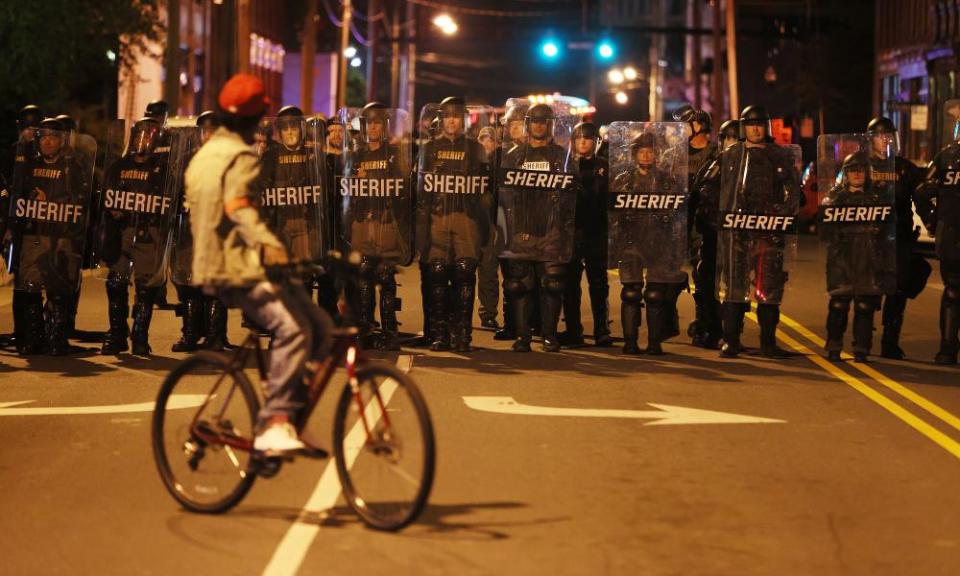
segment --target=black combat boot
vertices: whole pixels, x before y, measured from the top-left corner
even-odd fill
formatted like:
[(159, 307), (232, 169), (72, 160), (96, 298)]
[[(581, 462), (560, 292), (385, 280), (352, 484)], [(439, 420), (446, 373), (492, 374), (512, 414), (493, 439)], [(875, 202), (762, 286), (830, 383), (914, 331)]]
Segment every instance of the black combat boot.
[(768, 304), (758, 304), (757, 309), (757, 316), (760, 327), (760, 331), (761, 355), (768, 358), (786, 358), (789, 354), (777, 345), (776, 338), (776, 331), (779, 320), (779, 306)]
[(47, 302), (46, 334), (48, 346), (47, 353), (52, 356), (62, 356), (70, 354), (72, 350), (68, 340), (71, 306), (74, 294), (64, 295), (48, 295)]
[(217, 297), (205, 297), (205, 319), (206, 337), (201, 346), (206, 349), (214, 351), (224, 351), (233, 349), (234, 347), (229, 341), (227, 337), (227, 332), (228, 310), (225, 304)]
[(393, 271), (389, 270), (381, 273), (379, 277), (380, 287), (380, 311), (382, 338), (379, 344), (383, 350), (393, 351), (400, 350), (399, 329), (397, 314), (399, 303), (397, 296), (397, 286)]
[(192, 352), (199, 348), (199, 343), (202, 327), (202, 316), (203, 312), (202, 299), (194, 294), (182, 301), (179, 310), (182, 322), (181, 337), (171, 348), (173, 352)]
[(471, 353), (473, 310), (476, 295), (477, 271), (478, 261), (471, 259), (459, 259), (455, 262), (453, 288), (454, 304), (451, 316), (453, 320), (453, 341), (455, 351), (461, 353)]
[(900, 360), (905, 358), (905, 354), (899, 344), (900, 336), (904, 320), (904, 314), (907, 301), (906, 297), (898, 294), (885, 297), (882, 312), (883, 332), (881, 342), (881, 356), (885, 358)]
[(725, 303), (721, 305), (722, 317), (722, 329), (724, 342), (719, 355), (724, 358), (736, 358), (743, 349), (740, 340), (740, 336), (742, 332), (745, 310), (743, 305), (739, 303)]
[(874, 316), (877, 306), (876, 299), (868, 297), (855, 300), (854, 308), (853, 337), (854, 358), (856, 362), (866, 362), (872, 346), (872, 338), (874, 327)]
[[(940, 320), (941, 340), (940, 349), (935, 357), (935, 363), (942, 365), (952, 365), (957, 363), (960, 346), (960, 340), (958, 340), (958, 330), (960, 330), (960, 290), (947, 286), (942, 297), (940, 312)], [(958, 298), (950, 298), (951, 294)]]
[(129, 298), (128, 285), (124, 282), (112, 281), (108, 280), (106, 284), (108, 299), (108, 306), (109, 328), (105, 335), (100, 353), (106, 355), (114, 355), (128, 350), (129, 328), (127, 322), (129, 314)]
[(35, 355), (44, 353), (45, 331), (45, 325), (42, 293), (37, 292), (17, 291), (21, 293), (16, 299), (19, 312), (19, 323), (16, 327), (16, 337), (15, 341), (17, 352), (22, 355)]
[(158, 291), (157, 287), (136, 287), (135, 301), (133, 309), (133, 325), (131, 333), (132, 354), (138, 356), (148, 356), (151, 351), (148, 341), (149, 329), (152, 318), (153, 308)]

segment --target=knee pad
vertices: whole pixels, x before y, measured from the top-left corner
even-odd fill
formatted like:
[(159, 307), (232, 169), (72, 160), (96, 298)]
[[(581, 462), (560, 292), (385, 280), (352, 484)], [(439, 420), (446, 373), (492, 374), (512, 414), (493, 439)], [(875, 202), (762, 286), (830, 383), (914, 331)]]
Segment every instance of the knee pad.
[(371, 259), (367, 257), (362, 257), (361, 262), (359, 268), (359, 272), (360, 276), (366, 279), (371, 279), (376, 276), (376, 271), (377, 267), (375, 262)]
[(657, 304), (665, 302), (667, 297), (667, 291), (665, 286), (658, 284), (650, 284), (644, 292), (643, 295), (644, 300), (649, 304)]
[(395, 280), (396, 269), (394, 265), (390, 264), (380, 264), (376, 269), (376, 273), (377, 279), (381, 286), (396, 286), (396, 278)]
[(622, 302), (630, 304), (637, 304), (641, 303), (643, 298), (642, 293), (642, 285), (638, 284), (625, 284), (621, 290), (621, 298)]
[(855, 309), (857, 313), (867, 313), (872, 314), (879, 308), (878, 303), (875, 298), (866, 298), (862, 299), (855, 299)]
[(437, 281), (442, 280), (447, 278), (449, 274), (449, 267), (443, 260), (431, 260), (427, 267), (429, 276), (432, 280)]
[(849, 311), (850, 305), (850, 297), (831, 297), (829, 304), (830, 310), (837, 312), (846, 313)]
[(455, 261), (455, 273), (458, 279), (462, 281), (470, 281), (475, 278), (478, 266), (478, 260), (467, 258), (462, 258)]
[(541, 287), (547, 292), (554, 295), (562, 295), (564, 288), (564, 280), (563, 276), (548, 274), (541, 279)]
[(518, 278), (508, 278), (504, 284), (505, 293), (511, 296), (518, 297), (522, 296), (526, 291), (526, 287), (523, 281)]

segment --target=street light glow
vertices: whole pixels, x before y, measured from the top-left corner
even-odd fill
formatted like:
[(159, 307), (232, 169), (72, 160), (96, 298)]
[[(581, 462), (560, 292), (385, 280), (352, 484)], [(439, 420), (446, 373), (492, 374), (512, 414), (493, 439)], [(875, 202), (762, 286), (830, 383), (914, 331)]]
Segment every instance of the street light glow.
[(618, 85), (624, 82), (624, 74), (620, 69), (615, 68), (608, 71), (608, 80), (613, 84)]
[(628, 102), (628, 97), (626, 93), (622, 91), (618, 91), (615, 95), (615, 99), (618, 104), (623, 105)]
[(456, 33), (459, 28), (457, 24), (449, 14), (443, 13), (436, 16), (432, 21), (433, 24), (440, 29), (443, 34), (450, 36)]
[(344, 51), (343, 53), (344, 57), (349, 58), (347, 59), (352, 59), (356, 56), (357, 52), (357, 48), (353, 46), (348, 46)]
[(623, 71), (623, 75), (626, 80), (632, 81), (636, 79), (638, 74), (636, 69), (631, 66), (627, 66)]
[(358, 57), (353, 57), (350, 62), (350, 66), (356, 68), (360, 67), (362, 63), (361, 59)]

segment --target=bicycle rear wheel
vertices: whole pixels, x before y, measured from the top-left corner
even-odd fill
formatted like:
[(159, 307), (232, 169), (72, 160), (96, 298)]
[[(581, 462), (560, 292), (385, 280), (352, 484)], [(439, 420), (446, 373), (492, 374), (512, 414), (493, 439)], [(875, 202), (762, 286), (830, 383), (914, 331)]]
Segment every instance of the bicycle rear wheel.
[(165, 486), (172, 496), (188, 510), (204, 513), (221, 513), (236, 505), (250, 489), (256, 477), (256, 470), (251, 451), (259, 402), (251, 384), (242, 372), (229, 370), (229, 360), (221, 355), (201, 351), (182, 363), (168, 375), (159, 392), (152, 423), (152, 442), (155, 461)]
[(358, 390), (354, 391), (350, 385), (346, 386), (338, 402), (334, 423), (334, 452), (338, 472), (345, 499), (368, 526), (381, 530), (398, 530), (415, 520), (425, 505), (432, 486), (435, 466), (435, 446), (432, 424), (425, 400), (411, 378), (394, 366), (376, 363), (367, 363), (357, 369)]

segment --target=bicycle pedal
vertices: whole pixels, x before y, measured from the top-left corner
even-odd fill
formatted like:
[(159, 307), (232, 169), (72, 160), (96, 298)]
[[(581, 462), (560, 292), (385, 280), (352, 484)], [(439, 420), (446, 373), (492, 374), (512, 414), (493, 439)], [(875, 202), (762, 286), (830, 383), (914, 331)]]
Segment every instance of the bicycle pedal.
[(330, 457), (329, 452), (322, 448), (308, 444), (309, 443), (304, 442), (305, 446), (302, 450), (298, 451), (297, 454), (306, 457), (316, 459), (325, 459)]

